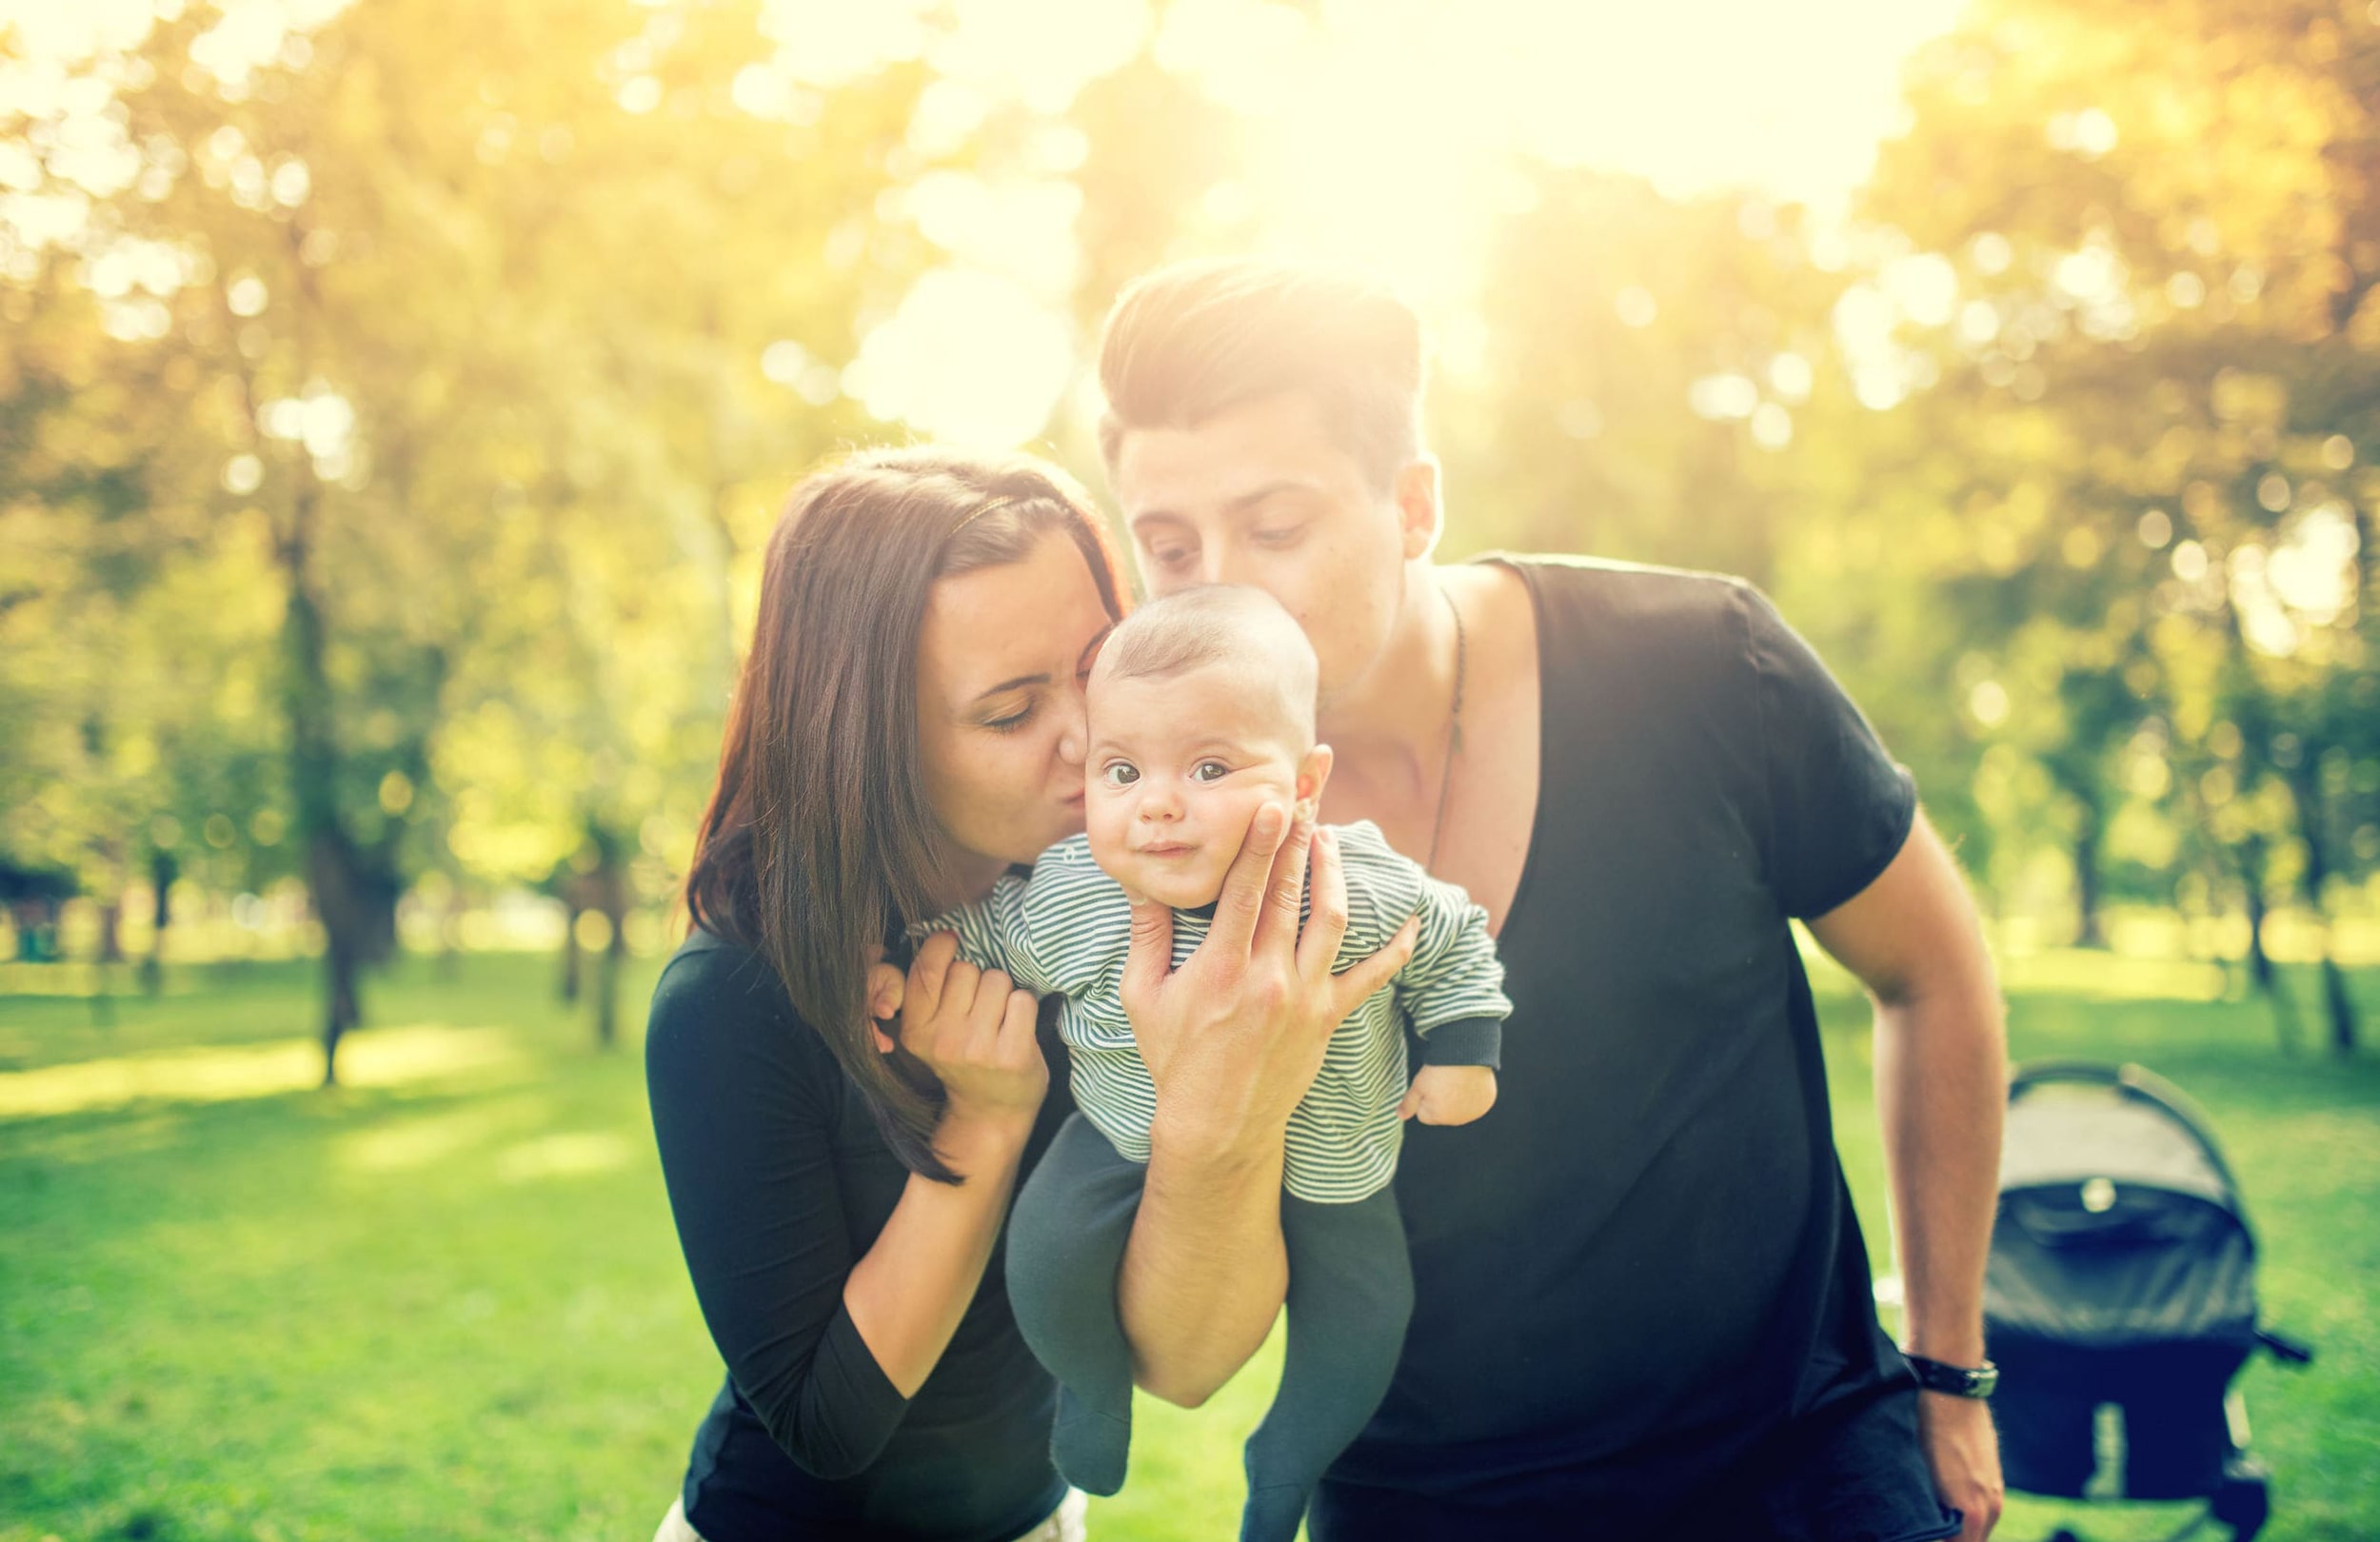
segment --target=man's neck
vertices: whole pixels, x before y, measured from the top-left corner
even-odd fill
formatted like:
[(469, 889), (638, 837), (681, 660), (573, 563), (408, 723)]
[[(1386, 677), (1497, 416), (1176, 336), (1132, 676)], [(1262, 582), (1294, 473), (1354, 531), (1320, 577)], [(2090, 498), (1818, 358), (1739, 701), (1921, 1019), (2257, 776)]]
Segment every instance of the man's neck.
[(1333, 748), (1338, 769), (1333, 779), (1362, 784), (1373, 797), (1411, 796), (1437, 784), (1442, 766), (1457, 668), (1457, 627), (1433, 563), (1409, 563), (1402, 603), (1386, 642), (1362, 675), (1319, 703), (1317, 733)]

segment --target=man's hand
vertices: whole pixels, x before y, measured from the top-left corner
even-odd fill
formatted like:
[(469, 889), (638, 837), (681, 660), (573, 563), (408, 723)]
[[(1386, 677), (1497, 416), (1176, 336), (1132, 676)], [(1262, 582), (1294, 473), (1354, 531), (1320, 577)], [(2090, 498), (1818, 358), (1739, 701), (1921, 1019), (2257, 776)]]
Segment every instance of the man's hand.
[(1491, 1067), (1475, 1065), (1427, 1065), (1419, 1070), (1399, 1107), (1399, 1118), (1418, 1117), (1422, 1124), (1452, 1126), (1470, 1123), (1486, 1114), (1496, 1101), (1497, 1087), (1496, 1072)]
[(1984, 1542), (1996, 1524), (2004, 1506), (2004, 1487), (1995, 1431), (1984, 1400), (1928, 1391), (1918, 1393), (1920, 1439), (1942, 1504), (1959, 1510), (1964, 1519), (1959, 1542)]
[[(1410, 921), (1385, 948), (1339, 976), (1331, 973), (1347, 921), (1347, 900), (1334, 839), (1277, 805), (1259, 811), (1225, 881), (1208, 936), (1179, 971), (1172, 968), (1172, 913), (1161, 906), (1137, 905), (1121, 997), (1159, 1096), (1144, 1193), (1118, 1280), (1119, 1310), (1133, 1351), (1136, 1382), (1161, 1398), (1189, 1408), (1206, 1399), (1261, 1345), (1285, 1298), (1288, 1267), (1279, 1227), (1285, 1124), (1319, 1070), (1334, 1029), (1361, 999), (1386, 983), (1409, 959), (1418, 927)], [(1310, 849), (1313, 870), (1310, 916), (1299, 929)]]
[[(1359, 1002), (1390, 981), (1411, 957), (1418, 923), (1411, 920), (1382, 949), (1340, 974), (1331, 972), (1349, 919), (1336, 839), (1303, 812), (1292, 823), (1287, 810), (1271, 805), (1259, 811), (1222, 888), (1208, 935), (1179, 970), (1172, 968), (1172, 912), (1161, 904), (1136, 904), (1121, 998), (1159, 1097), (1158, 1123), (1186, 1149), (1219, 1154), (1279, 1144), (1289, 1116), (1313, 1083), (1334, 1030)], [(1310, 854), (1313, 877), (1310, 917), (1299, 926)]]

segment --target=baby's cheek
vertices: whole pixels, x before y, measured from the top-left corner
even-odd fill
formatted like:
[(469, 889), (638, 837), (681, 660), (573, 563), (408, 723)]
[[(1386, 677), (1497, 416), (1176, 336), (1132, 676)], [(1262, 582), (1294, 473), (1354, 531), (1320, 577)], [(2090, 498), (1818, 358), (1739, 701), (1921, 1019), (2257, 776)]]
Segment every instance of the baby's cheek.
[(1232, 864), (1239, 855), (1238, 845), (1227, 847), (1209, 847), (1201, 853), (1201, 867), (1197, 886), (1204, 897), (1198, 903), (1209, 902), (1220, 897)]
[(1083, 832), (1090, 840), (1090, 859), (1099, 863), (1101, 871), (1128, 888), (1139, 888), (1133, 881), (1133, 851), (1119, 831), (1119, 821), (1110, 819), (1103, 822), (1097, 811), (1092, 813)]

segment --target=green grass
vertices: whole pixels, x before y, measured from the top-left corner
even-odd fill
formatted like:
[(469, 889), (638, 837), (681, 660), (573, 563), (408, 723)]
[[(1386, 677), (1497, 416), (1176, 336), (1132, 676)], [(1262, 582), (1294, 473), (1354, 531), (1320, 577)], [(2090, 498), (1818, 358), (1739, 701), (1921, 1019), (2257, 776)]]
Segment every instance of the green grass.
[[(545, 959), (469, 956), (452, 979), (415, 960), (372, 982), (373, 1027), (351, 1040), (355, 1084), (326, 1093), (305, 1086), (312, 979), (302, 964), (262, 963), (179, 971), (162, 999), (126, 998), (102, 1026), (69, 970), (0, 970), (0, 1539), (644, 1538), (673, 1493), (689, 1435), (719, 1377), (678, 1258), (647, 1132), (635, 1043), (606, 1055), (552, 1001)], [(2245, 1378), (2259, 1448), (2277, 1471), (2275, 1539), (2380, 1536), (2380, 1057), (2350, 1065), (2277, 1054), (2262, 1010), (2202, 1000), (2206, 979), (2085, 964), (2016, 978), (2012, 1030), (2019, 1056), (2085, 1055), (2148, 1062), (2199, 1097), (2226, 1139), (2263, 1230), (2269, 1316), (2316, 1341), (2322, 1358), (2305, 1374), (2258, 1365)], [(1276, 1369), (1269, 1351), (1205, 1411), (1142, 1404), (1133, 1485), (1092, 1512), (1101, 1539), (1205, 1539), (1230, 1533), (1238, 1504), (1238, 1444), (1261, 1413)], [(1861, 1012), (1836, 986), (1825, 1001), (1841, 1145), (1878, 1255), (1887, 1246)], [(2088, 1514), (2088, 1534), (2113, 1539), (2163, 1534), (2175, 1511)], [(2020, 1500), (2002, 1535), (2036, 1538), (2076, 1512)], [(649, 961), (629, 981), (630, 1000), (650, 989)]]

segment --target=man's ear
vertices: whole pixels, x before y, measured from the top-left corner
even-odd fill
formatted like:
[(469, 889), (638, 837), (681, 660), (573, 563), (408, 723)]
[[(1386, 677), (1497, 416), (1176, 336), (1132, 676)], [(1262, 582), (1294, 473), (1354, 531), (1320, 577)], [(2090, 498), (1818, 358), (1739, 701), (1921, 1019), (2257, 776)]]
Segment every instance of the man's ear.
[(1428, 556), (1434, 549), (1441, 528), (1439, 465), (1434, 455), (1424, 452), (1400, 469), (1393, 481), (1391, 492), (1398, 513), (1404, 559), (1412, 560)]
[(1299, 802), (1310, 804), (1319, 803), (1333, 763), (1334, 754), (1329, 745), (1317, 743), (1300, 761), (1296, 781), (1296, 794)]

